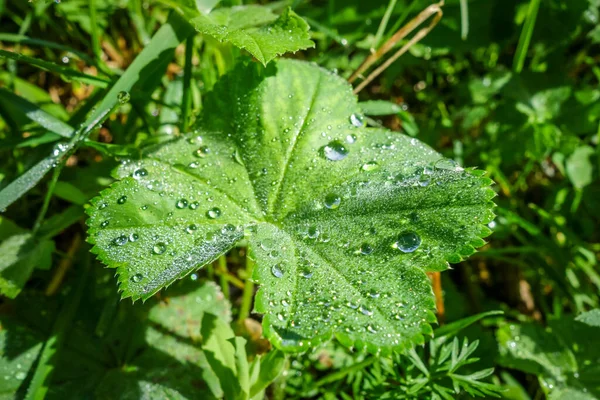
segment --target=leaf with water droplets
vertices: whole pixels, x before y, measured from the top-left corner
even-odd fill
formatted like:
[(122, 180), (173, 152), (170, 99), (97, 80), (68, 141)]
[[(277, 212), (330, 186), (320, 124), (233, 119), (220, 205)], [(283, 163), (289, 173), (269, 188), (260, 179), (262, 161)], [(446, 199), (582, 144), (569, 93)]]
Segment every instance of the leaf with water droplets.
[[(429, 324), (435, 322), (433, 293), (426, 272), (446, 269), (449, 262), (459, 262), (485, 243), (482, 238), (491, 232), (484, 226), (493, 219), (491, 181), (480, 171), (458, 167), (412, 137), (363, 125), (358, 104), (350, 86), (341, 78), (309, 63), (283, 59), (264, 68), (258, 65), (240, 65), (219, 82), (208, 96), (193, 135), (149, 148), (141, 161), (126, 163), (117, 171), (121, 179), (93, 201), (89, 211), (90, 241), (95, 244), (93, 251), (110, 266), (117, 267), (123, 296), (146, 299), (161, 288), (218, 257), (245, 237), (250, 256), (257, 262), (252, 277), (260, 285), (254, 310), (263, 314), (264, 333), (278, 347), (288, 351), (303, 350), (335, 336), (345, 344), (374, 352), (401, 349), (424, 341), (424, 335), (433, 333)], [(119, 246), (113, 240), (136, 233), (138, 239)], [(198, 157), (198, 148), (211, 149)], [(148, 172), (142, 176), (135, 175), (141, 168)]]
[(268, 8), (263, 6), (249, 5), (218, 9), (207, 15), (203, 15), (191, 20), (198, 32), (211, 36), (221, 41), (229, 42), (235, 46), (246, 50), (265, 66), (278, 55), (314, 47), (314, 43), (310, 40), (309, 27), (306, 22), (289, 8), (284, 11), (279, 17)]

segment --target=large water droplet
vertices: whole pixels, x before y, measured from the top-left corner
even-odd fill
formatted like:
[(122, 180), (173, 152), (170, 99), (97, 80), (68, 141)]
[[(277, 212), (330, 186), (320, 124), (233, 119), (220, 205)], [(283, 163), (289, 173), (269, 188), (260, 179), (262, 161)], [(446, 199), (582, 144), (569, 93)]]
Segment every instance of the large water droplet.
[(331, 161), (338, 161), (342, 160), (347, 157), (349, 152), (347, 148), (340, 142), (336, 140), (334, 140), (322, 148), (322, 155), (327, 159)]
[(179, 209), (183, 209), (187, 207), (188, 205), (188, 201), (185, 199), (181, 199), (177, 201), (176, 206)]
[(115, 238), (113, 242), (114, 244), (118, 246), (122, 246), (126, 244), (128, 241), (128, 240), (127, 236), (120, 236), (116, 238)]
[(147, 169), (143, 168), (141, 168), (134, 171), (133, 175), (135, 178), (139, 178), (144, 177), (148, 175), (148, 173)]
[(272, 274), (277, 278), (281, 278), (283, 275), (284, 273), (281, 262), (277, 264), (273, 265), (271, 269)]
[(160, 255), (166, 252), (167, 247), (165, 243), (159, 242), (160, 243), (156, 243), (153, 247), (153, 253), (157, 255)]
[(121, 205), (125, 203), (127, 200), (127, 196), (123, 195), (125, 196), (120, 197), (117, 201), (117, 203)]
[(109, 224), (110, 223), (109, 220), (107, 220), (103, 221), (100, 225), (100, 228), (106, 228)]
[(130, 94), (126, 91), (120, 91), (117, 96), (117, 99), (120, 104), (124, 104), (130, 101)]
[(374, 249), (373, 248), (370, 244), (366, 243), (363, 243), (360, 248), (358, 252), (362, 255), (368, 255), (372, 253)]
[(361, 115), (357, 113), (353, 113), (350, 117), (350, 121), (353, 126), (358, 127), (362, 127), (364, 124), (364, 117)]
[(200, 158), (204, 158), (205, 157), (210, 153), (210, 149), (206, 146), (202, 146), (196, 150), (193, 154), (195, 156)]
[(215, 207), (207, 211), (207, 216), (212, 219), (215, 219), (221, 216), (221, 211), (219, 208)]
[(324, 205), (329, 209), (337, 209), (339, 206), (341, 202), (341, 198), (337, 194), (331, 193), (327, 195), (326, 194)]
[(417, 233), (409, 231), (410, 232), (405, 232), (399, 235), (396, 243), (394, 243), (393, 247), (398, 249), (405, 253), (409, 253), (413, 252), (418, 249), (421, 243), (421, 238)]
[(132, 276), (131, 279), (134, 283), (138, 283), (142, 281), (143, 279), (143, 275), (138, 273)]

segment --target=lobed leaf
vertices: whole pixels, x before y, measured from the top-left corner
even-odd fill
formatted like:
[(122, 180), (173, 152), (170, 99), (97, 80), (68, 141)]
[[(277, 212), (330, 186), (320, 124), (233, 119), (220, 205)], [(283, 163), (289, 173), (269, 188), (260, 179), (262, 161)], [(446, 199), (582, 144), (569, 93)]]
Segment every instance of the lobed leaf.
[(241, 65), (224, 78), (206, 98), (204, 112), (193, 134), (148, 149), (143, 160), (125, 163), (116, 173), (122, 179), (93, 200), (89, 211), (89, 241), (95, 245), (93, 250), (108, 266), (116, 268), (123, 297), (146, 299), (167, 285), (217, 258), (245, 238), (252, 258), (256, 260), (253, 277), (261, 286), (256, 296), (255, 311), (263, 313), (264, 333), (277, 347), (287, 350), (302, 350), (335, 336), (347, 346), (366, 347), (372, 352), (402, 349), (424, 341), (423, 334), (433, 333), (428, 323), (435, 322), (433, 294), (425, 272), (447, 269), (448, 262), (458, 262), (473, 253), (491, 231), (484, 226), (493, 219), (491, 198), (495, 195), (482, 171), (463, 170), (425, 145), (399, 133), (364, 127), (358, 104), (350, 86), (338, 76), (308, 63), (283, 59), (263, 69), (256, 65)]
[(262, 6), (237, 6), (237, 7), (217, 9), (208, 15), (197, 16), (190, 22), (195, 25), (197, 31), (203, 34), (209, 35), (220, 41), (226, 41), (241, 49), (245, 49), (264, 65), (279, 55), (289, 52), (306, 49), (315, 45), (310, 39), (308, 24), (288, 7), (278, 18), (269, 8)]

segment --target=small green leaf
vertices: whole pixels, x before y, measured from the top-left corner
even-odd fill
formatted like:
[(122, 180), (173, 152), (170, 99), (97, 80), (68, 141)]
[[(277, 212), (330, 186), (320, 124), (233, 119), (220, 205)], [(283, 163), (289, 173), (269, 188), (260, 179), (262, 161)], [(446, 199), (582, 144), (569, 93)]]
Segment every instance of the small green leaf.
[(95, 244), (93, 251), (108, 265), (116, 268), (123, 296), (146, 299), (167, 285), (217, 258), (245, 237), (256, 264), (252, 278), (261, 285), (255, 301), (255, 311), (265, 314), (263, 321), (265, 334), (277, 347), (290, 351), (302, 350), (335, 336), (347, 346), (366, 347), (372, 352), (402, 349), (423, 342), (428, 323), (435, 322), (433, 293), (425, 271), (446, 270), (448, 261), (457, 263), (472, 253), (482, 242), (480, 237), (491, 232), (483, 226), (494, 218), (491, 200), (495, 195), (482, 171), (464, 170), (414, 139), (387, 130), (364, 128), (357, 101), (350, 86), (338, 76), (305, 62), (282, 60), (263, 70), (258, 65), (240, 66), (214, 87), (214, 92), (206, 97), (204, 112), (194, 134), (148, 149), (143, 160), (124, 164), (116, 174), (122, 179), (93, 200), (88, 212), (89, 241)]
[(29, 231), (23, 230), (7, 219), (0, 217), (0, 293), (11, 298), (15, 298), (20, 292), (35, 268), (48, 269), (51, 263), (51, 256), (54, 249), (54, 242), (46, 239), (40, 240), (36, 240)]
[(250, 393), (251, 398), (255, 396), (261, 392), (280, 375), (285, 365), (285, 354), (278, 350), (274, 350), (261, 357), (255, 359), (254, 367), (258, 369), (256, 377), (252, 382)]
[(314, 47), (314, 43), (310, 40), (309, 27), (306, 22), (289, 8), (278, 17), (268, 8), (261, 6), (240, 6), (236, 7), (219, 9), (207, 15), (203, 15), (195, 18), (191, 21), (195, 26), (197, 31), (203, 34), (209, 35), (221, 41), (230, 42), (235, 46), (246, 50), (264, 65), (279, 55), (304, 49)]
[(566, 171), (567, 175), (575, 187), (579, 189), (582, 189), (591, 183), (593, 179), (593, 172), (594, 166), (591, 158), (595, 155), (595, 150), (590, 146), (585, 145), (577, 148), (566, 160)]

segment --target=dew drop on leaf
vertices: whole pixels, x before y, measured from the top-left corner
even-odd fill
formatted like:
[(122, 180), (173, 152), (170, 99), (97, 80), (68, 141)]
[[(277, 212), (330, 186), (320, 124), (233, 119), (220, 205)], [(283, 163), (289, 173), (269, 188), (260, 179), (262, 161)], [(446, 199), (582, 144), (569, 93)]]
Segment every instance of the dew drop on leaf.
[(138, 283), (142, 281), (143, 277), (143, 275), (138, 273), (132, 276), (131, 279), (134, 283)]
[(127, 200), (127, 196), (123, 195), (125, 196), (120, 197), (117, 201), (117, 203), (121, 205), (125, 203)]
[(153, 253), (157, 255), (160, 255), (166, 252), (167, 247), (165, 243), (159, 242), (160, 243), (156, 243), (153, 247)]
[(331, 194), (326, 195), (324, 205), (329, 209), (337, 209), (341, 202), (341, 197), (334, 193), (329, 193)]
[(139, 178), (144, 177), (148, 175), (148, 173), (147, 169), (143, 168), (141, 168), (134, 171), (133, 175), (135, 178)]
[(107, 220), (104, 221), (100, 224), (100, 228), (105, 228), (109, 225), (109, 221)]
[(117, 99), (120, 104), (124, 104), (130, 101), (130, 94), (126, 91), (120, 91), (117, 96)]
[(362, 127), (364, 124), (364, 117), (361, 115), (357, 113), (353, 113), (350, 117), (350, 121), (353, 126), (358, 127)]
[(375, 170), (379, 168), (379, 164), (373, 160), (362, 165), (361, 169), (364, 171), (371, 171)]
[(357, 136), (354, 134), (350, 134), (346, 136), (346, 142), (350, 144), (354, 144), (357, 140)]
[(284, 272), (282, 266), (283, 265), (279, 263), (274, 265), (273, 265), (271, 269), (272, 274), (277, 278), (281, 278), (283, 276)]
[(187, 207), (188, 205), (188, 201), (185, 199), (181, 199), (177, 201), (176, 206), (179, 209), (183, 209)]
[(373, 252), (373, 248), (370, 244), (366, 243), (363, 243), (360, 248), (359, 251), (360, 254), (364, 255), (368, 255), (372, 253)]
[(193, 202), (189, 204), (189, 209), (194, 210), (196, 210), (199, 206), (199, 202)]
[(118, 246), (122, 246), (126, 244), (128, 242), (128, 238), (127, 237), (123, 235), (124, 236), (120, 236), (114, 239), (113, 243)]
[(138, 240), (139, 238), (139, 236), (135, 233), (133, 233), (129, 235), (129, 240), (130, 242), (134, 242)]
[(207, 211), (207, 216), (212, 219), (215, 219), (220, 217), (221, 215), (221, 211), (219, 208), (215, 207)]
[(331, 161), (338, 161), (342, 160), (347, 157), (349, 152), (347, 148), (340, 142), (335, 140), (329, 143), (321, 149), (322, 151), (322, 155), (327, 159)]
[(315, 226), (310, 226), (307, 231), (307, 234), (308, 238), (312, 239), (316, 239), (319, 235), (320, 233), (319, 229)]
[(414, 232), (408, 231), (410, 232), (405, 232), (399, 235), (397, 241), (393, 246), (393, 247), (398, 249), (405, 253), (411, 253), (418, 249), (421, 243), (421, 239), (419, 235)]
[(197, 157), (202, 158), (206, 157), (210, 152), (210, 149), (206, 146), (202, 146), (195, 151), (194, 151), (193, 155)]
[(191, 224), (186, 228), (186, 232), (189, 234), (190, 234), (194, 233), (197, 229), (197, 226), (195, 224)]

